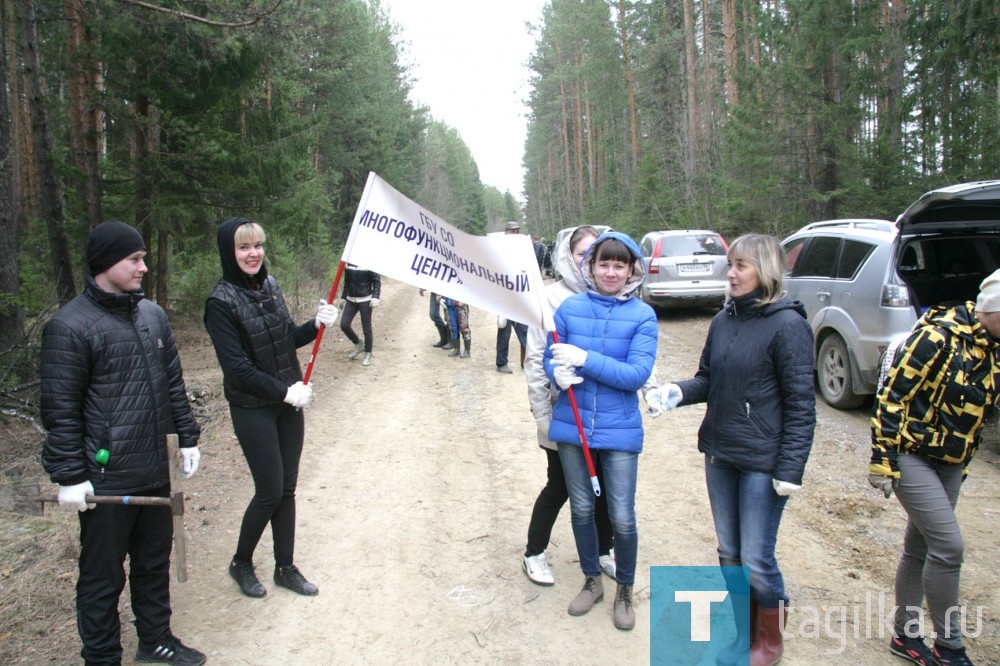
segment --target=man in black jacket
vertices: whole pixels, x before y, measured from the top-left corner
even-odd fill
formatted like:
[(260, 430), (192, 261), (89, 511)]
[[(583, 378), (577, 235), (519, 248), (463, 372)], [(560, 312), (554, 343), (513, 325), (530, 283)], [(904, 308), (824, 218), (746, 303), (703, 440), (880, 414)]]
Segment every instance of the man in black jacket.
[(126, 581), (124, 562), (128, 554), (130, 591), (138, 639), (137, 661), (197, 665), (205, 662), (205, 655), (184, 645), (170, 632), (169, 568), (173, 528), (169, 507), (87, 503), (87, 495), (139, 495), (168, 497), (170, 491), (166, 435), (176, 433), (180, 439), (183, 478), (190, 478), (197, 469), (200, 456), (197, 446), (200, 430), (188, 403), (178, 352), (165, 312), (143, 296), (141, 281), (146, 272), (144, 240), (136, 230), (123, 222), (109, 220), (93, 229), (87, 237), (86, 256), (89, 271), (84, 292), (62, 307), (44, 327), (41, 362), (41, 415), (47, 434), (42, 456), (43, 466), (58, 487), (59, 504), (79, 509), (81, 547), (77, 588), (77, 625), (84, 646), (81, 653), (87, 665), (120, 664), (122, 652), (118, 603)]

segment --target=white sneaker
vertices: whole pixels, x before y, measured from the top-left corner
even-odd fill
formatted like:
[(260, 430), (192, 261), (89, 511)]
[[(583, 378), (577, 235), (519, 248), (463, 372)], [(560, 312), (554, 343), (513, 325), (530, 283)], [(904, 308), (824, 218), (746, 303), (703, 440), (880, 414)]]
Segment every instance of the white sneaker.
[(366, 367), (370, 365), (371, 361), (372, 354), (370, 353), (365, 353), (363, 359), (361, 363), (362, 366), (366, 366)]
[(364, 352), (364, 345), (361, 341), (355, 344), (354, 349), (348, 355), (349, 360), (353, 360), (357, 357)]
[(616, 575), (616, 562), (614, 550), (615, 549), (611, 548), (608, 555), (601, 555), (599, 558), (599, 562), (602, 572), (614, 580)]
[(530, 580), (538, 585), (549, 586), (554, 584), (554, 578), (548, 565), (544, 552), (535, 556), (527, 557), (523, 557), (522, 564), (522, 568)]

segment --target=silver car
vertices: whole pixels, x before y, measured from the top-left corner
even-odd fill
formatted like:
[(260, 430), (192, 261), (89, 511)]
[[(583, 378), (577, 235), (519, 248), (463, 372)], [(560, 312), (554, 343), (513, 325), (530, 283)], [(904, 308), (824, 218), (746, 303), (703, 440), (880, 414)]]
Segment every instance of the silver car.
[(728, 263), (726, 242), (717, 232), (706, 230), (666, 230), (647, 233), (641, 240), (640, 247), (647, 266), (647, 274), (640, 291), (641, 299), (653, 307), (699, 305), (722, 306), (726, 298)]
[(816, 378), (820, 394), (827, 403), (839, 410), (859, 407), (876, 388), (880, 356), (892, 340), (911, 329), (918, 314), (911, 304), (908, 289), (896, 273), (891, 259), (897, 235), (896, 225), (888, 221), (871, 219), (842, 219), (811, 223), (785, 239), (782, 244), (787, 256), (784, 283), (788, 297), (803, 302), (814, 333)]

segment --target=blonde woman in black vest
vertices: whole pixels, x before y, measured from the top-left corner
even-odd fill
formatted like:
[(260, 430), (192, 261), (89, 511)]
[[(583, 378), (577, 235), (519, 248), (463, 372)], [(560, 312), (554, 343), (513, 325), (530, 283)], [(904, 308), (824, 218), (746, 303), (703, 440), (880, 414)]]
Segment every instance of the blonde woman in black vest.
[(251, 219), (236, 217), (225, 220), (218, 229), (218, 243), (223, 275), (207, 298), (204, 319), (223, 372), (224, 389), (237, 439), (246, 458), (256, 488), (243, 517), (237, 548), (228, 570), (245, 596), (262, 597), (268, 593), (255, 574), (253, 553), (268, 523), (273, 535), (276, 584), (303, 595), (317, 595), (318, 587), (308, 581), (294, 564), (295, 518), (295, 492), (304, 437), (304, 415), (302, 410), (311, 400), (312, 387), (305, 383), (295, 350), (314, 341), (320, 325), (331, 326), (337, 321), (337, 308), (321, 300), (316, 317), (296, 326), (275, 279), (268, 275), (265, 260), (265, 231)]

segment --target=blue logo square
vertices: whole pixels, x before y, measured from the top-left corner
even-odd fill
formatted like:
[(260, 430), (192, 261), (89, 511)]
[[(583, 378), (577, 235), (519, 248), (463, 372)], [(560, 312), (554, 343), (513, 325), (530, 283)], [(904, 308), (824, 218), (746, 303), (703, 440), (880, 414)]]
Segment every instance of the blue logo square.
[[(721, 650), (725, 650), (732, 663), (742, 666), (749, 666), (750, 598), (749, 567), (693, 566), (655, 566), (650, 568), (651, 593), (650, 602), (650, 664), (692, 666), (704, 664), (714, 666)], [(737, 633), (745, 639), (745, 646), (728, 648), (737, 638)]]

